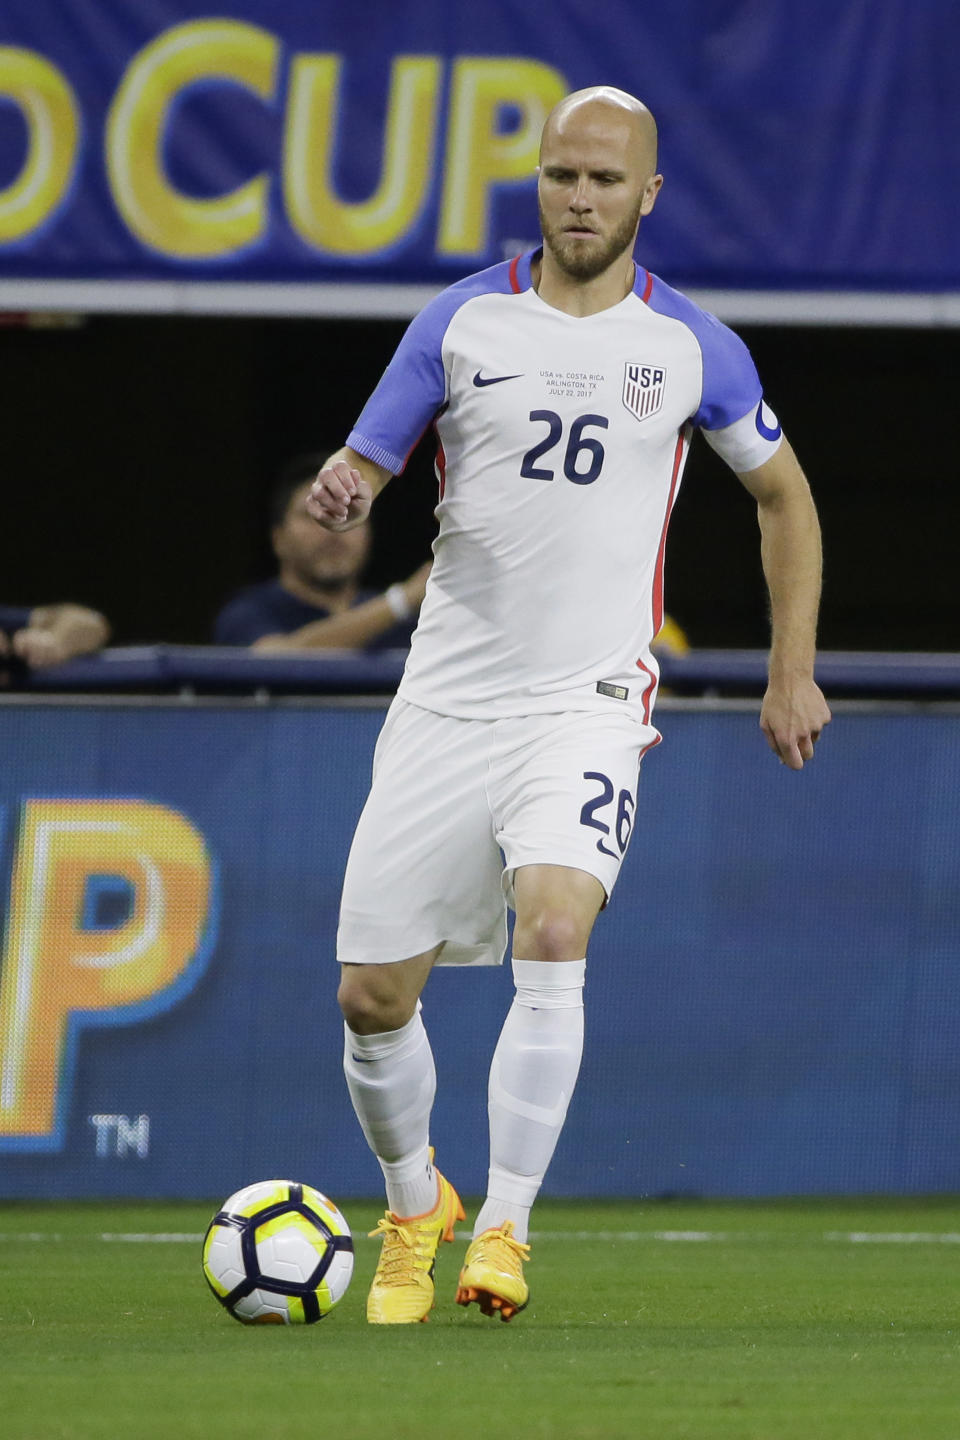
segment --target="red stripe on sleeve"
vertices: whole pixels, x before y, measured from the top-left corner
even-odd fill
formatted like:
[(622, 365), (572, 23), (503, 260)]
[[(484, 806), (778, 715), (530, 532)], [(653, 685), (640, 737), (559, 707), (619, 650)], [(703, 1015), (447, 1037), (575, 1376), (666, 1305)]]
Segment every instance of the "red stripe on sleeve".
[(643, 712), (643, 723), (649, 726), (657, 680), (655, 673), (639, 658), (635, 664), (648, 678), (648, 682), (643, 692), (642, 698)]
[(658, 634), (663, 622), (663, 576), (666, 539), (685, 447), (685, 434), (684, 427), (680, 427), (675, 452), (670, 488), (656, 562), (653, 592), (653, 635)]
[(423, 429), (409, 448), (405, 455), (401, 469), (396, 474), (403, 474), (411, 456), (425, 435), (429, 427), (428, 423)]
[(439, 500), (443, 500), (445, 490), (446, 466), (445, 453), (438, 433), (436, 429), (436, 425), (434, 422), (434, 429), (436, 440), (436, 463), (439, 485)]

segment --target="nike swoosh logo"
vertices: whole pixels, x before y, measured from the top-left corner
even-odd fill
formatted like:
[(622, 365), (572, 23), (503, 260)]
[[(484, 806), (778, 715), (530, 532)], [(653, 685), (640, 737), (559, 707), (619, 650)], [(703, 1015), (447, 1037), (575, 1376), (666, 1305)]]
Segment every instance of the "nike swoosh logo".
[(522, 374), (508, 375), (492, 377), (483, 377), (482, 373), (479, 369), (473, 378), (473, 385), (479, 388), (518, 378), (522, 378)]

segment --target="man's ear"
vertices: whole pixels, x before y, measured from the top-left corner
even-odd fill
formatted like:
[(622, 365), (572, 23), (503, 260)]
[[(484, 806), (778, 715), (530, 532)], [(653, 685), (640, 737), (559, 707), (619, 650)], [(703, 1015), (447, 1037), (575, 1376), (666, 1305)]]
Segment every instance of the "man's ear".
[(650, 177), (645, 188), (640, 212), (642, 216), (646, 216), (652, 211), (664, 179), (660, 173)]

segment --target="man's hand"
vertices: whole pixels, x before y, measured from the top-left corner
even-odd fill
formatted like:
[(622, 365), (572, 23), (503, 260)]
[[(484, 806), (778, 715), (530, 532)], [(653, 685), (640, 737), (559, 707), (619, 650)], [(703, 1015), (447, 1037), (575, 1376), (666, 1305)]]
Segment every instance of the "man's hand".
[(15, 633), (12, 640), (12, 652), (28, 666), (34, 670), (61, 663), (70, 658), (71, 653), (61, 637), (51, 630), (30, 626)]
[(344, 531), (362, 523), (368, 517), (375, 494), (370, 484), (359, 471), (343, 460), (337, 460), (319, 472), (306, 499), (306, 510), (316, 522), (330, 531)]
[(822, 693), (812, 678), (770, 681), (762, 704), (760, 726), (772, 751), (791, 769), (798, 771), (813, 757), (815, 744), (825, 725), (831, 721), (831, 713)]

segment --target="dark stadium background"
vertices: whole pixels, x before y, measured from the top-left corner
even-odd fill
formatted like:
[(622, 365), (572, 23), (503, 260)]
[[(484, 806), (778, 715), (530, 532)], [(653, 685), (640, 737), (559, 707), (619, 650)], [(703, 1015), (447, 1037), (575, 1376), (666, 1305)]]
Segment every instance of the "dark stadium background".
[[(74, 598), (104, 611), (114, 624), (114, 642), (204, 643), (219, 605), (235, 589), (272, 571), (267, 536), (267, 493), (276, 470), (296, 451), (340, 444), (405, 328), (404, 322), (101, 316), (31, 325), (27, 317), (7, 316), (0, 334), (5, 419), (0, 570), (4, 603), (35, 604)], [(736, 326), (753, 352), (768, 395), (811, 478), (824, 529), (825, 577), (821, 647), (946, 651), (960, 637), (960, 588), (955, 581), (960, 502), (950, 431), (956, 374), (956, 338), (952, 330)], [(695, 443), (671, 527), (667, 563), (667, 604), (697, 645), (762, 646), (766, 640), (761, 572), (752, 502), (702, 440)], [(369, 576), (376, 585), (404, 576), (422, 560), (432, 537), (435, 490), (429, 434), (402, 477), (393, 481), (377, 506), (378, 535)]]

